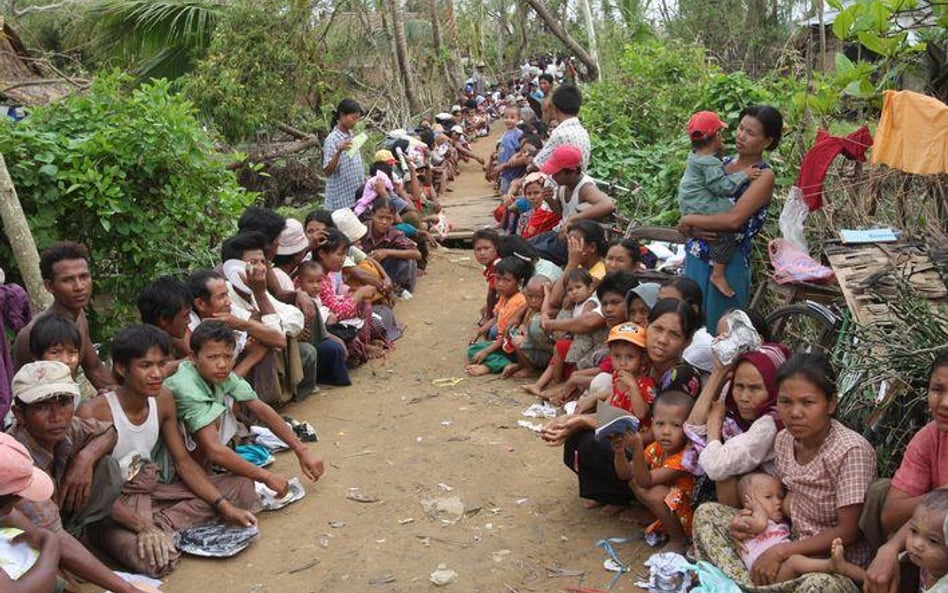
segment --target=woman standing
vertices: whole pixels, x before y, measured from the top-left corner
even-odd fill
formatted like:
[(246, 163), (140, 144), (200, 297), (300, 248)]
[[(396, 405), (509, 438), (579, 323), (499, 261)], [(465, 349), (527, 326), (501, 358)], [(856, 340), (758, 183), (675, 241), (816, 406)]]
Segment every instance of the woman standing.
[(339, 104), (333, 114), (330, 133), (324, 141), (323, 150), (323, 172), (326, 176), (326, 193), (324, 207), (331, 212), (341, 208), (351, 208), (355, 205), (357, 193), (365, 185), (365, 175), (361, 154), (357, 149), (351, 157), (348, 152), (352, 145), (354, 128), (362, 116), (362, 110), (358, 103), (351, 99), (344, 99)]
[(746, 590), (765, 585), (770, 593), (837, 593), (858, 591), (853, 582), (843, 576), (815, 573), (777, 584), (776, 580), (782, 564), (792, 555), (829, 557), (833, 540), (839, 538), (845, 547), (847, 561), (865, 566), (872, 551), (861, 536), (858, 523), (868, 487), (876, 477), (875, 454), (870, 444), (857, 433), (847, 428), (832, 417), (836, 407), (835, 373), (824, 356), (811, 354), (797, 354), (780, 368), (777, 378), (777, 412), (785, 427), (775, 438), (776, 472), (787, 492), (783, 505), (792, 526), (793, 540), (770, 547), (757, 558), (748, 572), (739, 557), (736, 540), (744, 541), (748, 534), (733, 533), (728, 537), (729, 525), (737, 510), (714, 502), (698, 506), (694, 519), (694, 540), (699, 556), (715, 565)]
[[(691, 238), (687, 243), (684, 275), (696, 281), (703, 291), (707, 330), (715, 334), (718, 320), (727, 309), (740, 308), (747, 304), (750, 291), (750, 262), (751, 242), (764, 225), (768, 207), (774, 192), (775, 176), (762, 156), (764, 151), (776, 148), (782, 136), (783, 118), (779, 111), (765, 104), (746, 108), (741, 114), (735, 141), (737, 155), (725, 160), (725, 172), (732, 173), (752, 167), (762, 169), (760, 177), (751, 183), (745, 183), (733, 196), (734, 205), (729, 211), (710, 215), (693, 214), (682, 217), (678, 230)], [(726, 297), (710, 285), (711, 266), (709, 249), (705, 240), (713, 238), (717, 232), (736, 232), (740, 257), (733, 257), (726, 268), (726, 278), (736, 294), (731, 297)]]

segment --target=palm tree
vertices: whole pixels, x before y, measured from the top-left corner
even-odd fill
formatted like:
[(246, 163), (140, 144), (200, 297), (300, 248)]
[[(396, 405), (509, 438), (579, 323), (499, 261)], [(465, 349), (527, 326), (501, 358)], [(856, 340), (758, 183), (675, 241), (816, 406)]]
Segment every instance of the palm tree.
[(134, 69), (140, 80), (157, 77), (176, 78), (189, 71), (207, 48), (222, 12), (226, 7), (226, 0), (93, 0), (79, 25), (81, 29), (91, 32), (97, 51), (108, 60), (116, 59), (134, 64)]

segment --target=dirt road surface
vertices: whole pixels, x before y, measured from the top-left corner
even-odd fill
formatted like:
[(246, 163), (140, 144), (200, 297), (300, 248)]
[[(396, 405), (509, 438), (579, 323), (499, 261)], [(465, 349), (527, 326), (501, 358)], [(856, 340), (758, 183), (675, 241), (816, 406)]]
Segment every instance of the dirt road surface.
[[(161, 589), (170, 593), (268, 593), (349, 592), (414, 593), (426, 591), (511, 593), (559, 591), (569, 585), (606, 588), (614, 575), (603, 569), (604, 553), (594, 545), (601, 538), (635, 536), (636, 529), (581, 507), (574, 474), (562, 464), (562, 449), (547, 447), (533, 431), (517, 426), (518, 420), (541, 421), (520, 415), (534, 400), (520, 391), (517, 380), (463, 377), (467, 336), (486, 292), (482, 275), (470, 249), (438, 249), (412, 300), (398, 303), (395, 314), (408, 329), (387, 361), (365, 365), (353, 372), (354, 386), (328, 389), (283, 411), (315, 425), (321, 441), (310, 446), (326, 459), (327, 473), (315, 484), (306, 482), (307, 497), (289, 507), (260, 516), (260, 538), (241, 554), (229, 560), (184, 559)], [(612, 591), (639, 591), (633, 584), (647, 575), (641, 563), (650, 551), (640, 539), (615, 546), (619, 558), (633, 569), (619, 578)], [(467, 165), (445, 201), (449, 215), (451, 200), (491, 193), (478, 164)], [(456, 582), (439, 587), (428, 580), (440, 563), (457, 573)], [(303, 478), (292, 453), (280, 453), (274, 468)], [(422, 502), (440, 500), (448, 511), (427, 513)], [(485, 157), (493, 146), (483, 138), (474, 147)], [(547, 576), (557, 569), (582, 572), (584, 576)], [(346, 498), (353, 493), (376, 502), (360, 502)], [(486, 198), (485, 215), (496, 201)]]

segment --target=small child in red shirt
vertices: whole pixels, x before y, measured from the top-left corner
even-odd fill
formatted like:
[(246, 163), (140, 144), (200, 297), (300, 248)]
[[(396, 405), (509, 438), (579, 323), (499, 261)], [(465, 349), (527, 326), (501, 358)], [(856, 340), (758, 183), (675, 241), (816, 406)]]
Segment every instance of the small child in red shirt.
[(607, 341), (612, 363), (612, 392), (596, 393), (585, 396), (578, 401), (576, 413), (595, 412), (598, 400), (606, 400), (611, 405), (635, 415), (643, 429), (649, 425), (649, 407), (656, 397), (656, 384), (644, 371), (646, 366), (646, 329), (635, 324), (626, 322), (611, 328)]

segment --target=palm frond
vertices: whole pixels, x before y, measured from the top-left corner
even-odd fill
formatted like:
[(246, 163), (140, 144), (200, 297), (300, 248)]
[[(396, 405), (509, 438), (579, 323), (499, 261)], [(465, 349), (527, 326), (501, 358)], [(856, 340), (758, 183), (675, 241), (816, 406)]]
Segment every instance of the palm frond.
[(179, 61), (176, 69), (174, 61), (182, 56), (200, 54), (209, 44), (223, 7), (222, 0), (94, 0), (90, 5), (81, 26), (92, 30), (97, 48), (103, 56), (132, 62), (141, 77), (148, 77), (161, 69), (166, 75), (179, 76), (189, 60)]

